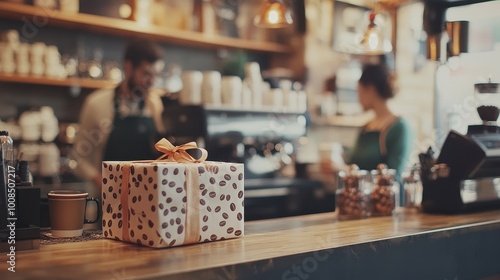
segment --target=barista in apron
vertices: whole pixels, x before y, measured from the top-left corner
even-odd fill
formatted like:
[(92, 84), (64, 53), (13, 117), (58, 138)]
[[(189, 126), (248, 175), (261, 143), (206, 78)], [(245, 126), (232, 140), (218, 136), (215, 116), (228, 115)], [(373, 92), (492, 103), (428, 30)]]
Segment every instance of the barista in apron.
[(108, 141), (105, 147), (103, 161), (116, 161), (121, 160), (126, 161), (152, 159), (156, 158), (159, 154), (154, 151), (154, 144), (158, 134), (152, 117), (143, 115), (145, 100), (139, 101), (139, 109), (141, 113), (137, 115), (123, 116), (120, 111), (119, 87), (115, 88), (114, 105), (114, 113), (113, 127), (108, 138)]

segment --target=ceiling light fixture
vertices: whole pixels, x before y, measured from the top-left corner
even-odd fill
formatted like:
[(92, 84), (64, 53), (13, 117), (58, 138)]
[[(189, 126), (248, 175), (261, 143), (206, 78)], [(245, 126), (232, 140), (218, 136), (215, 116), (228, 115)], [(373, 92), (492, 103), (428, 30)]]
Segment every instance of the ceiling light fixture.
[(254, 19), (254, 25), (259, 27), (270, 28), (281, 28), (289, 26), (293, 24), (292, 13), (290, 9), (284, 4), (282, 0), (271, 0), (265, 2), (261, 8), (260, 11)]
[(365, 31), (362, 36), (356, 51), (361, 54), (372, 55), (378, 55), (390, 52), (392, 51), (392, 45), (390, 41), (384, 37), (381, 31), (378, 26), (375, 22), (377, 15), (373, 10), (369, 15), (369, 23)]

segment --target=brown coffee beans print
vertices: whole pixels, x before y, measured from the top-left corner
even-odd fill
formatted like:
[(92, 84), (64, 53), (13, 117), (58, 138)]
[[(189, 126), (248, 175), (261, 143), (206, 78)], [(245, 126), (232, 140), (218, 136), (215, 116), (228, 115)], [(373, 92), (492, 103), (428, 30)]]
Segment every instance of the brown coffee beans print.
[[(196, 181), (191, 184), (185, 178), (191, 170), (184, 168), (183, 164), (158, 162), (152, 163), (133, 163), (130, 167), (129, 182), (125, 182), (125, 190), (128, 195), (128, 204), (121, 205), (122, 177), (122, 166), (117, 168), (117, 163), (103, 165), (103, 190), (102, 194), (103, 202), (103, 237), (121, 240), (123, 229), (128, 231), (131, 242), (157, 248), (182, 245), (186, 237), (186, 225), (189, 225), (188, 217), (192, 212), (187, 211), (189, 205), (195, 202), (200, 210), (199, 219), (200, 225), (196, 240), (200, 242), (223, 240), (243, 236), (243, 172), (243, 166), (239, 164), (214, 163), (210, 162), (197, 163), (193, 172), (197, 173)], [(198, 196), (193, 199), (187, 195), (192, 191), (198, 192)], [(124, 211), (129, 211), (129, 222), (124, 221)]]

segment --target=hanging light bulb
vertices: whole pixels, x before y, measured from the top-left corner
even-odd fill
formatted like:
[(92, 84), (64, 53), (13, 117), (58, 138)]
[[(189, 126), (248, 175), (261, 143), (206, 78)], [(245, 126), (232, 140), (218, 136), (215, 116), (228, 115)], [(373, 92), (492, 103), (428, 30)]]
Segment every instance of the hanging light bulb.
[(385, 39), (381, 31), (375, 21), (377, 14), (372, 11), (369, 15), (369, 23), (367, 27), (361, 38), (358, 48), (357, 52), (361, 54), (373, 55), (377, 55), (387, 53), (392, 51), (392, 45), (389, 40)]
[(369, 21), (368, 25), (363, 33), (358, 33), (358, 35), (354, 37), (354, 42), (351, 44), (344, 44), (339, 51), (355, 54), (366, 55), (378, 55), (391, 52), (392, 50), (392, 45), (390, 41), (384, 37), (380, 28), (376, 23), (377, 13), (372, 11), (369, 15)]
[(291, 12), (281, 0), (273, 0), (265, 2), (257, 15), (254, 20), (254, 25), (259, 27), (272, 28), (280, 28), (290, 26), (293, 22)]

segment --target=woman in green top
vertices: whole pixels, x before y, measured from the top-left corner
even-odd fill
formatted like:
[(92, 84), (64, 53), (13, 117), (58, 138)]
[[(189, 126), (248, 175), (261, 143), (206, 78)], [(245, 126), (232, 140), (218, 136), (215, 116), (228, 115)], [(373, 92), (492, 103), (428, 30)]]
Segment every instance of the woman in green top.
[[(382, 64), (368, 65), (364, 68), (358, 84), (358, 99), (364, 111), (373, 110), (375, 117), (371, 120), (362, 128), (348, 160), (348, 164), (357, 164), (360, 169), (369, 170), (374, 170), (379, 163), (385, 163), (389, 168), (397, 170), (397, 179), (399, 179), (407, 163), (412, 146), (412, 136), (411, 130), (407, 122), (400, 117), (395, 115), (390, 109), (388, 105), (388, 100), (394, 96), (392, 85), (392, 77), (388, 69)], [(322, 169), (327, 172), (335, 172), (346, 168), (346, 164), (329, 162), (322, 162)]]

